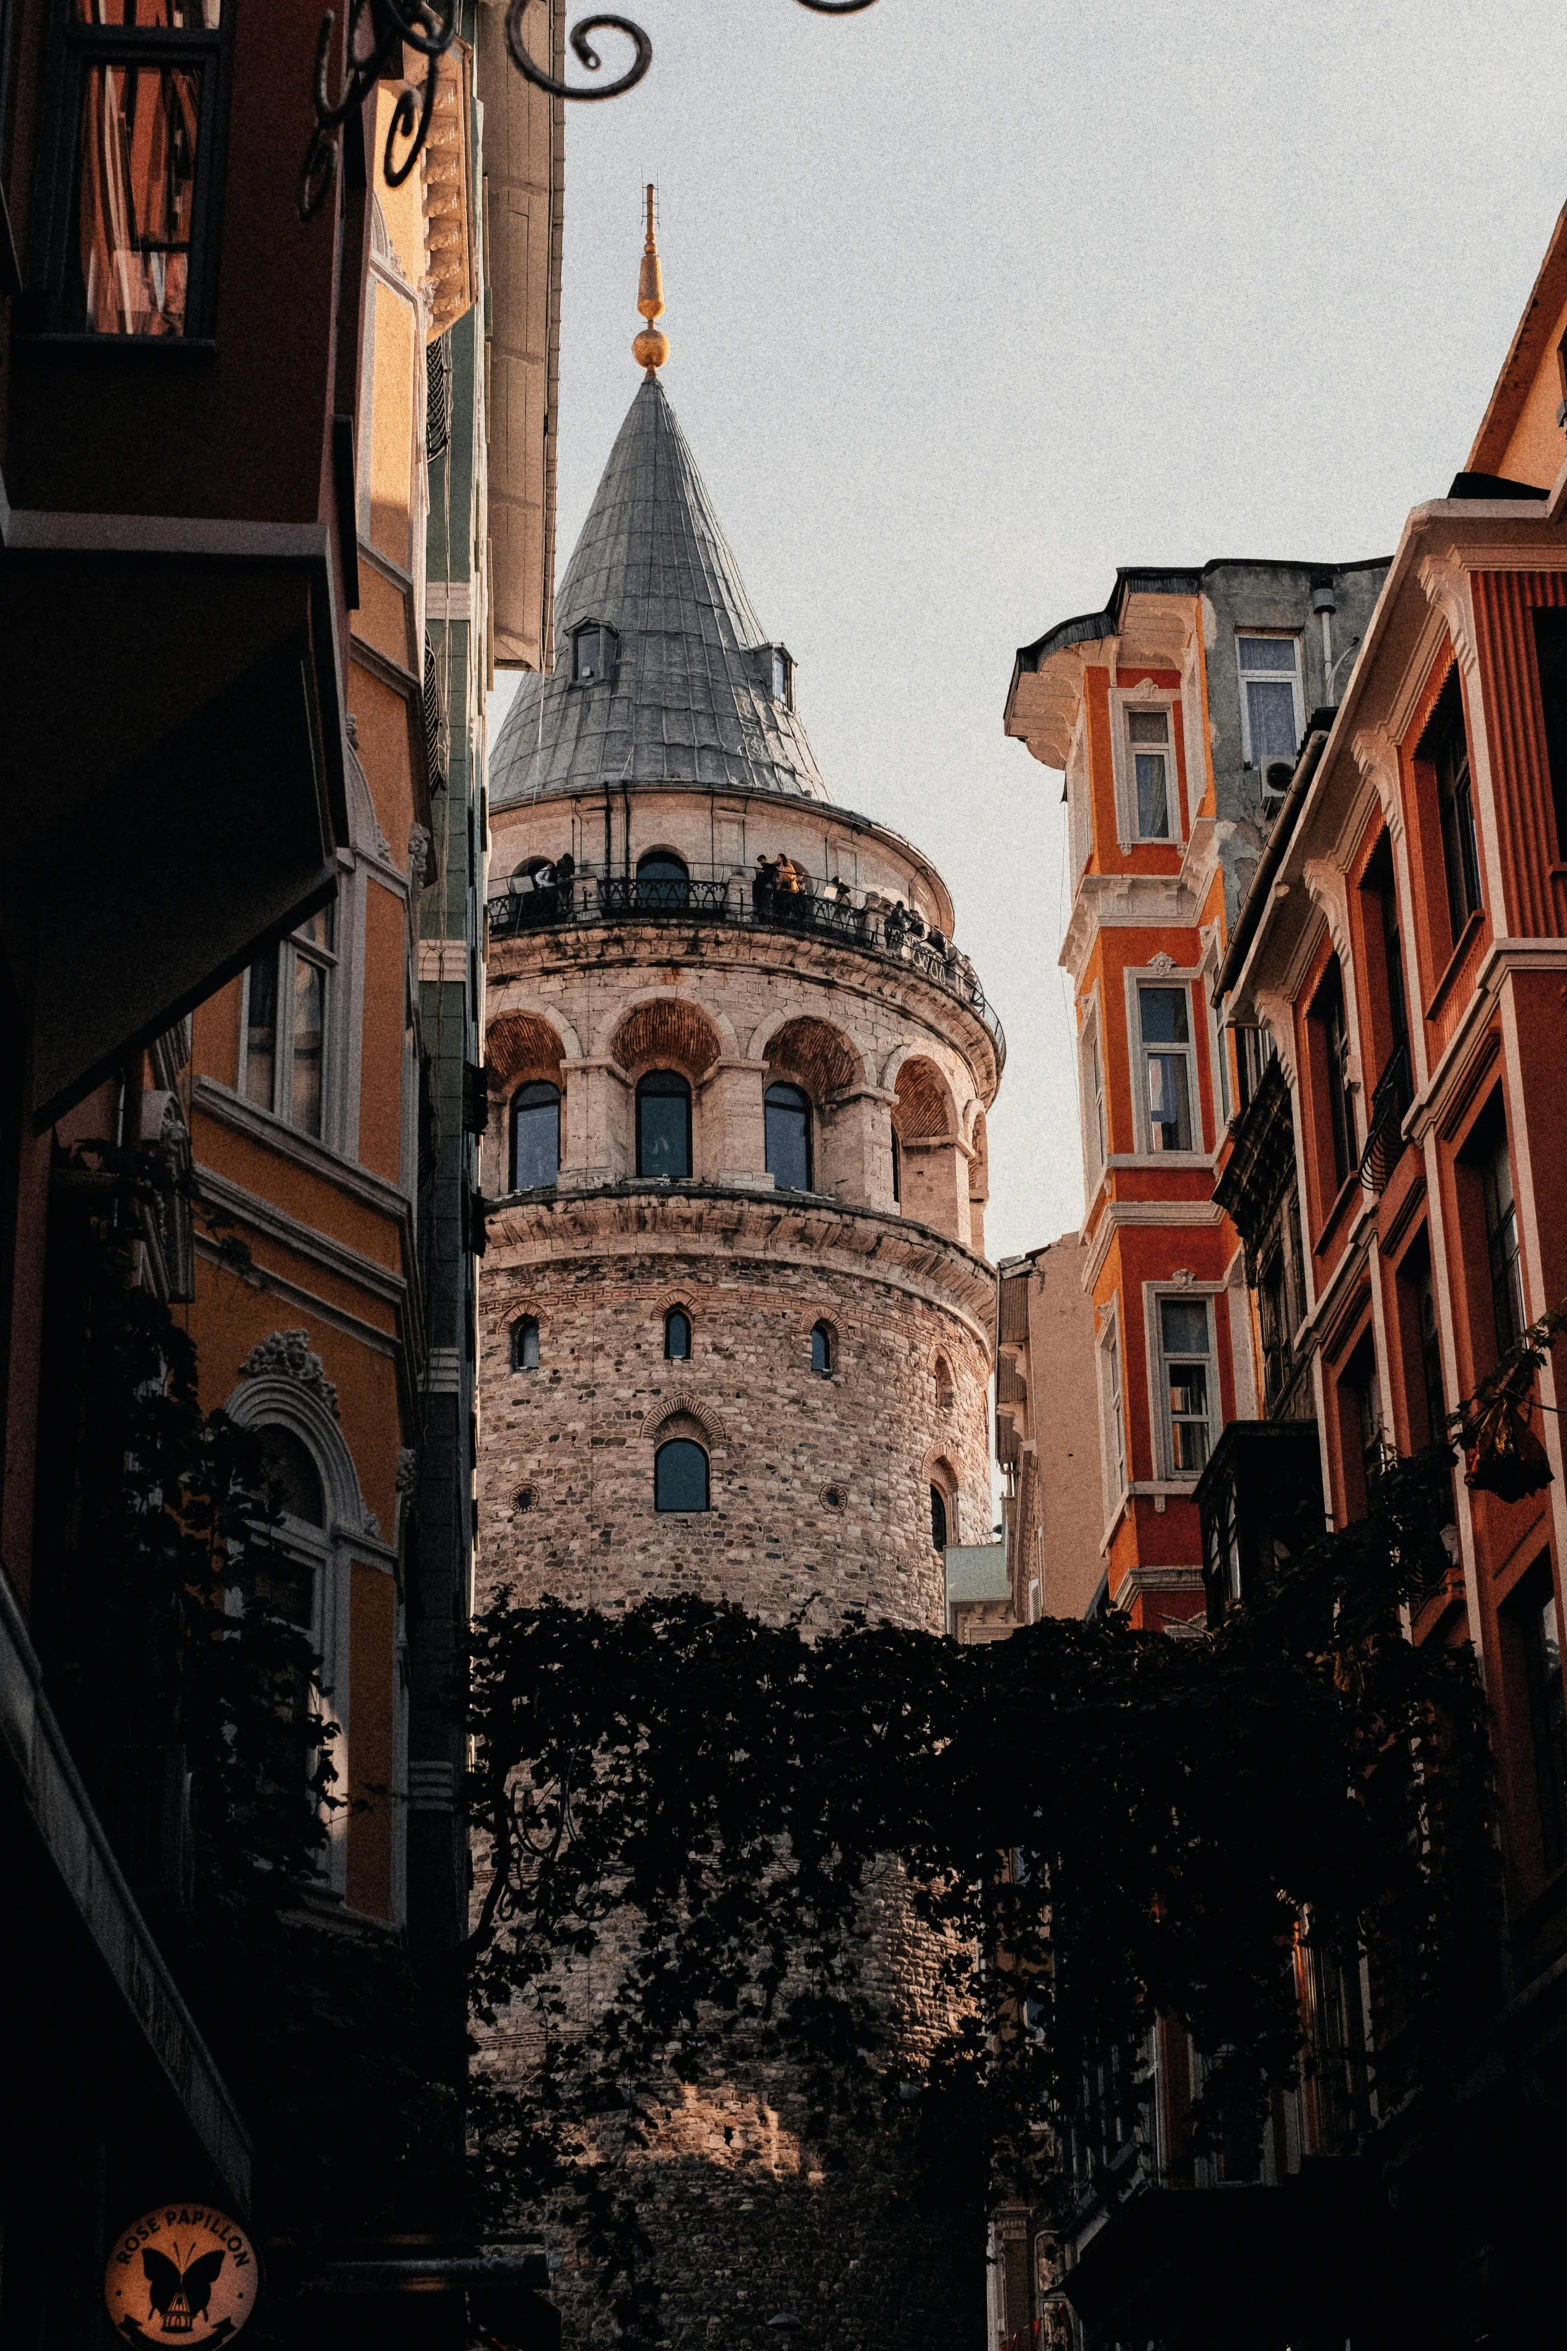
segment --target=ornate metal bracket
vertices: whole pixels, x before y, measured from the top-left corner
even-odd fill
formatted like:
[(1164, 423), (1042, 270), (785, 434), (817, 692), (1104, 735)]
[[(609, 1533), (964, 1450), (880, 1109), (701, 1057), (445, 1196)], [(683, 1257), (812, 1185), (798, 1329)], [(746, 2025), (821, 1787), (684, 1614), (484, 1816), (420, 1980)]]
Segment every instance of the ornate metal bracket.
[(605, 100), (621, 95), (643, 79), (653, 59), (650, 36), (631, 20), (618, 14), (602, 13), (587, 17), (571, 29), (568, 42), (580, 62), (590, 71), (598, 71), (602, 62), (589, 36), (606, 30), (624, 34), (635, 47), (632, 62), (618, 79), (594, 86), (572, 85), (551, 75), (530, 56), (523, 42), (523, 22), (532, 0), (510, 0), (506, 20), (506, 41), (512, 60), (527, 80), (550, 94), (573, 100)]
[[(302, 169), (298, 213), (307, 222), (320, 212), (336, 173), (341, 125), (401, 60), (406, 45), (430, 61), (422, 85), (402, 89), (387, 134), (384, 169), (389, 186), (401, 185), (413, 169), (427, 137), (436, 93), (436, 61), (449, 49), (455, 36), (458, 0), (349, 0), (344, 84), (338, 100), (331, 99), (327, 77), (336, 12), (327, 11), (318, 44), (312, 94), (316, 119)], [(527, 52), (522, 27), (532, 0), (509, 0), (505, 29), (509, 55), (526, 80), (554, 96), (577, 101), (600, 101), (622, 95), (644, 79), (652, 60), (652, 41), (640, 26), (619, 13), (598, 12), (582, 19), (569, 33), (569, 45), (582, 66), (596, 74), (602, 63), (591, 36), (608, 31), (624, 35), (633, 45), (632, 61), (618, 78), (597, 85), (570, 84), (554, 76)], [(850, 14), (875, 6), (877, 0), (796, 0), (815, 13)], [(393, 161), (398, 143), (407, 142), (400, 159)]]
[[(436, 92), (438, 59), (449, 50), (455, 36), (458, 0), (350, 0), (346, 40), (345, 79), (340, 97), (334, 103), (328, 88), (328, 68), (336, 16), (330, 9), (324, 17), (318, 42), (312, 91), (316, 120), (303, 163), (298, 210), (306, 222), (318, 215), (337, 171), (340, 126), (393, 66), (400, 67), (405, 45), (429, 60), (420, 89), (402, 88), (387, 133), (384, 168), (388, 186), (402, 185), (414, 168), (428, 133)], [(395, 158), (399, 141), (409, 142), (403, 156)]]

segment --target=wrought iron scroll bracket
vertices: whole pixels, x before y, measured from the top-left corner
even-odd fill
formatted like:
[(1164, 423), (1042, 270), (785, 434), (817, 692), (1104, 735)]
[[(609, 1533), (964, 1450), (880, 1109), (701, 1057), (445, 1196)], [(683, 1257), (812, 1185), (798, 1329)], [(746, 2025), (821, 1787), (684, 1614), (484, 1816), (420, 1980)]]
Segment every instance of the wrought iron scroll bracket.
[[(302, 167), (298, 207), (301, 220), (310, 221), (320, 212), (335, 178), (339, 159), (341, 126), (364, 102), (377, 82), (402, 65), (404, 48), (410, 48), (428, 60), (423, 83), (401, 89), (387, 132), (383, 169), (388, 186), (397, 187), (409, 177), (423, 148), (433, 113), (439, 61), (455, 39), (458, 0), (350, 0), (346, 30), (344, 83), (335, 102), (329, 91), (328, 76), (336, 13), (330, 10), (323, 16), (311, 90), (316, 119)], [(408, 143), (400, 157), (396, 152), (400, 142)]]
[(610, 82), (590, 86), (572, 85), (552, 75), (529, 54), (523, 38), (523, 23), (532, 0), (510, 0), (506, 20), (506, 41), (513, 62), (526, 79), (552, 95), (567, 99), (590, 101), (610, 99), (624, 93), (643, 79), (652, 61), (652, 43), (644, 30), (626, 17), (608, 12), (589, 16), (571, 29), (568, 38), (573, 52), (586, 69), (597, 73), (602, 63), (590, 36), (607, 30), (625, 35), (633, 43), (634, 56), (624, 73)]

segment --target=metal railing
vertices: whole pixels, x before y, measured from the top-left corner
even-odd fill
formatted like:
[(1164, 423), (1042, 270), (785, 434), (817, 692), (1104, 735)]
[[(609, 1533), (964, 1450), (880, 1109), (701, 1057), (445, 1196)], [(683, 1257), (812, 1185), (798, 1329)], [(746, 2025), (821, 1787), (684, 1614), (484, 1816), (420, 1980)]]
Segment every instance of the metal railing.
[(999, 1073), (1006, 1059), (1005, 1033), (967, 958), (941, 935), (887, 903), (864, 905), (830, 894), (832, 885), (812, 879), (809, 888), (790, 890), (763, 885), (732, 868), (692, 868), (687, 878), (617, 875), (580, 867), (566, 880), (514, 882), (508, 890), (487, 899), (489, 937), (500, 939), (561, 927), (623, 921), (695, 920), (731, 926), (822, 935), (917, 973), (969, 1007), (992, 1038)]
[(1403, 1123), (1414, 1097), (1408, 1042), (1402, 1039), (1393, 1049), (1373, 1091), (1369, 1108), (1367, 1139), (1360, 1158), (1358, 1171), (1361, 1184), (1373, 1194), (1380, 1194), (1404, 1150)]

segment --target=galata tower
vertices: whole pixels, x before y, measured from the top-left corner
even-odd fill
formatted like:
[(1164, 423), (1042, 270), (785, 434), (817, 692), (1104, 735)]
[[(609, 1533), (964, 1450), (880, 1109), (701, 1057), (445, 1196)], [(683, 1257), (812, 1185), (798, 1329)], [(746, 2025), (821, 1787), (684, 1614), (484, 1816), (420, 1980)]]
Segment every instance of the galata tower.
[[(649, 1596), (694, 1592), (829, 1630), (851, 1609), (902, 1626), (945, 1631), (943, 1546), (989, 1540), (988, 1393), (995, 1295), (983, 1245), (987, 1117), (1005, 1056), (1001, 1029), (957, 940), (950, 896), (931, 862), (886, 827), (833, 803), (806, 737), (790, 650), (763, 630), (657, 372), (668, 354), (650, 210), (636, 357), (645, 368), (559, 590), (554, 672), (525, 678), (491, 756), (486, 1052), (492, 1100), (482, 1181), (490, 1204), (481, 1280), (480, 1605), (496, 1587), (613, 1611)], [(905, 2343), (916, 2310), (930, 2319), (958, 2282), (921, 2279), (922, 2245), (887, 2184), (835, 2183), (767, 2094), (687, 2090), (648, 2163), (637, 2216), (653, 2243), (669, 2343), (776, 2344), (770, 2317), (798, 2317), (806, 2345)], [(604, 2315), (573, 2295), (569, 2265), (562, 2282), (569, 2345), (601, 2334)], [(954, 2304), (954, 2342), (984, 2323), (977, 2271)]]

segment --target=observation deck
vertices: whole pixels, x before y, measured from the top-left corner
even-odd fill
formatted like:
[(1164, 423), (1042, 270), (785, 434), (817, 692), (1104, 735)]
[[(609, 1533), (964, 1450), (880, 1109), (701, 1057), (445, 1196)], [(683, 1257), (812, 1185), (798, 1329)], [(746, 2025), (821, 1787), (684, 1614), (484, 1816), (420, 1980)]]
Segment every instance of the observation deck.
[(692, 867), (681, 877), (607, 873), (602, 868), (577, 867), (568, 879), (514, 876), (506, 891), (487, 898), (488, 936), (495, 941), (565, 927), (620, 923), (691, 922), (818, 936), (912, 972), (970, 1008), (991, 1038), (999, 1078), (1007, 1056), (1004, 1030), (969, 961), (945, 936), (875, 893), (839, 897), (826, 879), (808, 875), (799, 889), (763, 886), (734, 866)]

